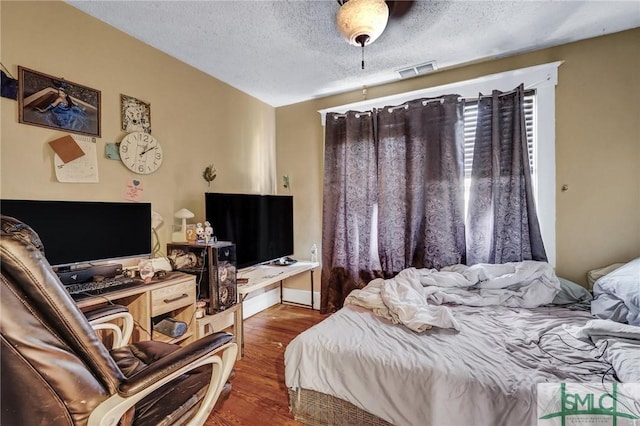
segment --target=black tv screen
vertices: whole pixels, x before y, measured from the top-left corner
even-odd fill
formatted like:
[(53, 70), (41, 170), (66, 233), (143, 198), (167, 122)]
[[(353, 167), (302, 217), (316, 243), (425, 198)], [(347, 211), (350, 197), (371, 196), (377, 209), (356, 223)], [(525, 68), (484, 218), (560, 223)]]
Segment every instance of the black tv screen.
[(206, 220), (210, 222), (216, 237), (222, 241), (231, 241), (236, 245), (237, 267), (242, 268), (270, 261), (293, 254), (294, 247), (293, 234), (293, 197), (284, 195), (229, 194), (221, 193), (205, 193)]
[(102, 261), (135, 257), (148, 257), (151, 253), (151, 203), (57, 201), (13, 200), (1, 200), (0, 210), (3, 215), (11, 216), (27, 224), (37, 232), (44, 246), (45, 256), (53, 267), (64, 267), (74, 265), (92, 264)]

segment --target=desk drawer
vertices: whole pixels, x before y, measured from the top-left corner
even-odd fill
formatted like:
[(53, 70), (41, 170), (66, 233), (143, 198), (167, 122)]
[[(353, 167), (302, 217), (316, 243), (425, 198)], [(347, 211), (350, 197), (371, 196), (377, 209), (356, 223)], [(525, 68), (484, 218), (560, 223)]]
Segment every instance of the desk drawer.
[(196, 297), (196, 293), (195, 284), (191, 281), (188, 282), (180, 283), (151, 291), (152, 317), (154, 317), (195, 303)]

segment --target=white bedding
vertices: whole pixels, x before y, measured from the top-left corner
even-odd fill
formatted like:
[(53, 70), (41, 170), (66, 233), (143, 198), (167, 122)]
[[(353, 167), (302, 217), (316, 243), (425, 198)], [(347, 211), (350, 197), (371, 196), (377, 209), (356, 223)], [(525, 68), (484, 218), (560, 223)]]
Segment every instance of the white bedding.
[(625, 264), (597, 280), (594, 285), (594, 298), (591, 304), (592, 314), (598, 318), (609, 319), (619, 322), (640, 326), (640, 257)]
[(625, 383), (640, 383), (640, 326), (624, 324), (609, 320), (596, 319), (587, 322), (583, 327), (566, 327), (567, 332), (576, 338), (593, 344), (601, 349), (604, 359), (611, 364), (619, 380)]
[(385, 280), (381, 279), (374, 279), (362, 289), (352, 291), (345, 299), (344, 305), (355, 305), (370, 309), (377, 315), (387, 319), (396, 324), (402, 324), (412, 330), (420, 332), (429, 329), (433, 326), (458, 330), (460, 326), (447, 307), (429, 304), (420, 281), (421, 270), (411, 268), (402, 271), (394, 278)]
[(597, 359), (600, 351), (591, 344), (571, 337), (562, 326), (583, 326), (591, 317), (589, 313), (554, 307), (527, 309), (503, 307), (483, 307), (453, 306), (449, 308), (459, 324), (459, 331), (435, 328), (419, 333), (390, 322), (358, 306), (347, 306), (297, 337), (287, 346), (285, 354), (285, 379), (287, 387), (310, 389), (343, 399), (389, 422), (398, 425), (527, 425), (536, 423), (536, 383), (565, 381), (588, 382), (612, 381), (610, 366)]
[(375, 279), (362, 289), (352, 291), (345, 299), (344, 305), (355, 305), (370, 309), (377, 315), (385, 318), (397, 324), (402, 324), (414, 331), (423, 331), (432, 327), (449, 328), (459, 330), (460, 326), (447, 307), (435, 305), (452, 304), (472, 306), (487, 306), (494, 305), (531, 308), (551, 303), (560, 289), (560, 283), (551, 266), (547, 262), (525, 261), (501, 264), (453, 265), (440, 270), (407, 268), (390, 279)]

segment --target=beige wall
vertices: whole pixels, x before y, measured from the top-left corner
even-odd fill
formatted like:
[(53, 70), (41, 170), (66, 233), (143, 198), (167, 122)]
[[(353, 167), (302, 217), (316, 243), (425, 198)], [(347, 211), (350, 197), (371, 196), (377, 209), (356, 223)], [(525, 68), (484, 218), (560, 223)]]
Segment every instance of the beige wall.
[[(503, 59), (488, 61), (368, 89), (368, 99), (451, 83), (499, 72), (561, 60), (556, 98), (556, 205), (557, 273), (585, 285), (587, 270), (640, 256), (640, 103), (640, 28), (624, 32)], [(321, 241), (323, 134), (318, 110), (362, 100), (360, 90), (349, 93), (277, 108), (276, 112), (277, 136), (277, 173), (293, 175), (291, 188), (296, 200), (296, 250), (306, 257), (312, 243)], [(570, 186), (567, 192), (559, 191), (563, 184)], [(304, 282), (298, 282), (294, 286), (304, 288)]]
[[(308, 259), (311, 245), (321, 243), (323, 132), (317, 110), (362, 100), (358, 91), (275, 109), (148, 46), (60, 2), (0, 2), (1, 33), (0, 60), (15, 74), (19, 65), (102, 90), (102, 136), (97, 143), (100, 184), (58, 184), (52, 168), (52, 152), (47, 143), (65, 133), (18, 123), (17, 102), (0, 97), (0, 197), (10, 198), (120, 201), (126, 181), (137, 176), (146, 186), (143, 198), (167, 219), (160, 233), (163, 244), (169, 238), (172, 213), (185, 206), (196, 213), (196, 221), (204, 218), (203, 193), (209, 189), (200, 174), (206, 165), (213, 162), (219, 171), (210, 191), (294, 194), (295, 212), (295, 256)], [(586, 270), (640, 255), (640, 105), (640, 28), (629, 31), (513, 57), (475, 64), (368, 89), (369, 99), (473, 78), (492, 73), (559, 60), (566, 61), (560, 68), (557, 101), (556, 153), (557, 157), (557, 269), (560, 275), (584, 283)], [(166, 159), (158, 172), (147, 176), (133, 175), (119, 162), (104, 158), (104, 143), (117, 142), (125, 135), (120, 129), (119, 94), (126, 94), (151, 103), (153, 135), (162, 143)], [(290, 189), (282, 187), (282, 175), (290, 176)], [(307, 280), (293, 281), (293, 287), (307, 288)], [(569, 192), (560, 192), (561, 185), (569, 185)]]
[[(186, 206), (197, 215), (193, 221), (204, 220), (204, 192), (209, 189), (200, 174), (208, 164), (214, 163), (219, 172), (209, 191), (264, 193), (275, 192), (275, 109), (93, 18), (62, 2), (23, 2), (1, 1), (1, 61), (16, 77), (18, 65), (100, 90), (102, 97), (102, 136), (97, 142), (100, 184), (63, 184), (56, 181), (52, 166), (53, 153), (47, 142), (67, 133), (18, 123), (18, 103), (1, 97), (1, 178), (0, 195), (4, 198), (122, 201), (123, 190), (127, 181), (135, 177), (144, 183), (143, 202), (149, 202), (166, 220), (160, 231), (162, 246), (169, 239), (174, 211)], [(132, 174), (121, 162), (106, 159), (104, 155), (105, 142), (118, 142), (126, 134), (120, 130), (120, 94), (126, 94), (150, 103), (153, 134), (163, 146), (165, 158), (158, 172), (144, 176)]]

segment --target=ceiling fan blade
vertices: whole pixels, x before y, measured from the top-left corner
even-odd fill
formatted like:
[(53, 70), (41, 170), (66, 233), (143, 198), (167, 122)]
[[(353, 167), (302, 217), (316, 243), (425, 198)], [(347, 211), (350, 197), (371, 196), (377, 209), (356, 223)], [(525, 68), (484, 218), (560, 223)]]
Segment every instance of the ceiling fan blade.
[(391, 19), (401, 18), (406, 15), (410, 11), (414, 4), (414, 0), (387, 0), (386, 2), (389, 9), (389, 15)]

